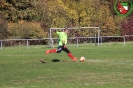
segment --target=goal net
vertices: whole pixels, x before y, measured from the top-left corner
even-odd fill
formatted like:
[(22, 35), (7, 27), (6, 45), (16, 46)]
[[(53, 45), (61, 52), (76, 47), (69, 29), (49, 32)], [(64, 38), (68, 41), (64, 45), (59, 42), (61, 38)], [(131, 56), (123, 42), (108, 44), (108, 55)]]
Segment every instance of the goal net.
[[(68, 43), (71, 44), (76, 44), (77, 48), (79, 45), (80, 44), (84, 44), (88, 45), (89, 44), (93, 44), (99, 46), (99, 42), (100, 38), (99, 40), (100, 36), (100, 28), (98, 27), (78, 27), (76, 28), (68, 28), (69, 30), (68, 39)], [(50, 44), (49, 42), (50, 46), (50, 47), (54, 47), (55, 46), (53, 45), (58, 43), (58, 35), (53, 31), (56, 29), (56, 30), (62, 32), (60, 31), (64, 31), (62, 30), (66, 28), (64, 28), (50, 28), (49, 39), (50, 37)]]

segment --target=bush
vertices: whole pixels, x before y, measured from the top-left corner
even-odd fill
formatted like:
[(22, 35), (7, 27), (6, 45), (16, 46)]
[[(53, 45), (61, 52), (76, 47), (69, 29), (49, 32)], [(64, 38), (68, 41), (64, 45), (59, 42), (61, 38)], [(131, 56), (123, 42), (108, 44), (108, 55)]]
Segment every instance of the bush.
[(11, 35), (10, 34), (10, 38), (25, 38), (23, 39), (28, 38), (43, 38), (48, 37), (47, 31), (44, 32), (45, 29), (42, 29), (39, 22), (29, 22), (21, 21), (18, 23), (8, 23), (8, 31), (9, 31)]

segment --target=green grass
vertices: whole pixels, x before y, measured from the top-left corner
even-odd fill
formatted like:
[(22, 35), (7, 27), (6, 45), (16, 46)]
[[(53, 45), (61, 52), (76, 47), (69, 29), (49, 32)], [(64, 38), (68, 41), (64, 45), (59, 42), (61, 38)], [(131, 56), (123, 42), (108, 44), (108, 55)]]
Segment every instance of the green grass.
[[(27, 50), (25, 46), (11, 47), (4, 47), (0, 52), (0, 88), (132, 88), (133, 86), (133, 45), (129, 45), (123, 46), (124, 45), (103, 46), (98, 47), (96, 46), (81, 46), (77, 48), (76, 46), (71, 45), (67, 47), (72, 51), (73, 55), (78, 57), (78, 61), (80, 56), (84, 56), (86, 58), (85, 62), (72, 62), (70, 58), (65, 54), (67, 53), (61, 52), (60, 54), (52, 53), (54, 54), (45, 55), (44, 53), (47, 49), (51, 49), (44, 46), (30, 46)], [(39, 59), (44, 59), (47, 63), (44, 64), (40, 63)], [(53, 58), (54, 59), (62, 60), (59, 62), (52, 62)]]

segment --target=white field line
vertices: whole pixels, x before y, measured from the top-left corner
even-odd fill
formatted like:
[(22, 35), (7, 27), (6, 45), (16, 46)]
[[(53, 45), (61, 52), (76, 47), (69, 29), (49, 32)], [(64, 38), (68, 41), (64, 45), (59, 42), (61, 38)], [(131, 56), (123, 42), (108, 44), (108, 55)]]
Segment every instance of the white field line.
[(117, 61), (119, 60), (115, 61), (117, 60), (111, 60), (107, 59), (103, 60), (96, 59), (94, 60), (86, 60), (85, 62), (98, 63), (107, 63), (114, 64), (125, 65), (129, 65), (133, 66), (133, 60), (123, 60)]

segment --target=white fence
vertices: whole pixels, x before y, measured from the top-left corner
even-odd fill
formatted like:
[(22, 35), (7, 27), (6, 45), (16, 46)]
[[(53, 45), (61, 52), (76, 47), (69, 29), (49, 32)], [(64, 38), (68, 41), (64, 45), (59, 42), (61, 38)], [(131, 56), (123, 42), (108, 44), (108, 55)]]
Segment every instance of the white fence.
[[(36, 41), (36, 42), (41, 41), (42, 41), (44, 42), (40, 44), (45, 45), (47, 45), (49, 47), (54, 47), (54, 44), (57, 44), (58, 38), (51, 38), (53, 39), (49, 38), (45, 38), (41, 39), (12, 39), (0, 40), (0, 50), (2, 50), (4, 45), (4, 42), (9, 42), (13, 41), (15, 44), (16, 42), (15, 41), (24, 41), (24, 44), (19, 44), (22, 45), (26, 46), (27, 50), (28, 49), (30, 45), (38, 45), (38, 44), (31, 44), (31, 41), (33, 41), (33, 43)], [(98, 46), (98, 37), (77, 37), (73, 38), (69, 38), (68, 41), (69, 44), (76, 44), (74, 45), (78, 47), (80, 43), (81, 44), (86, 43), (88, 44), (91, 43), (96, 46)], [(115, 42), (122, 42), (124, 46), (125, 44), (126, 46), (126, 38), (131, 37), (132, 37), (133, 40), (133, 37), (133, 35), (126, 35), (124, 36), (100, 36), (100, 40), (99, 38), (100, 42), (99, 46), (100, 45), (101, 47), (104, 43), (104, 42), (108, 43), (106, 42), (112, 42), (111, 38), (115, 39), (112, 41)], [(12, 44), (15, 46), (18, 46), (14, 44)], [(11, 45), (6, 45), (9, 46), (13, 46)], [(132, 39), (132, 43), (133, 41)], [(118, 39), (120, 40), (117, 40)]]
[[(43, 42), (44, 40), (50, 41), (50, 38), (43, 38), (43, 39), (5, 39), (5, 40), (0, 40), (0, 49), (2, 50), (4, 45), (3, 45), (4, 42), (8, 42), (8, 41), (25, 41), (25, 44), (20, 44), (20, 45), (26, 45), (27, 49), (28, 49), (30, 44), (29, 44), (29, 41), (33, 41), (34, 40), (34, 41), (37, 41), (37, 40), (42, 40)], [(10, 46), (10, 45), (6, 45), (6, 46)], [(49, 42), (49, 44), (51, 43)], [(11, 46), (13, 46), (11, 45)]]

